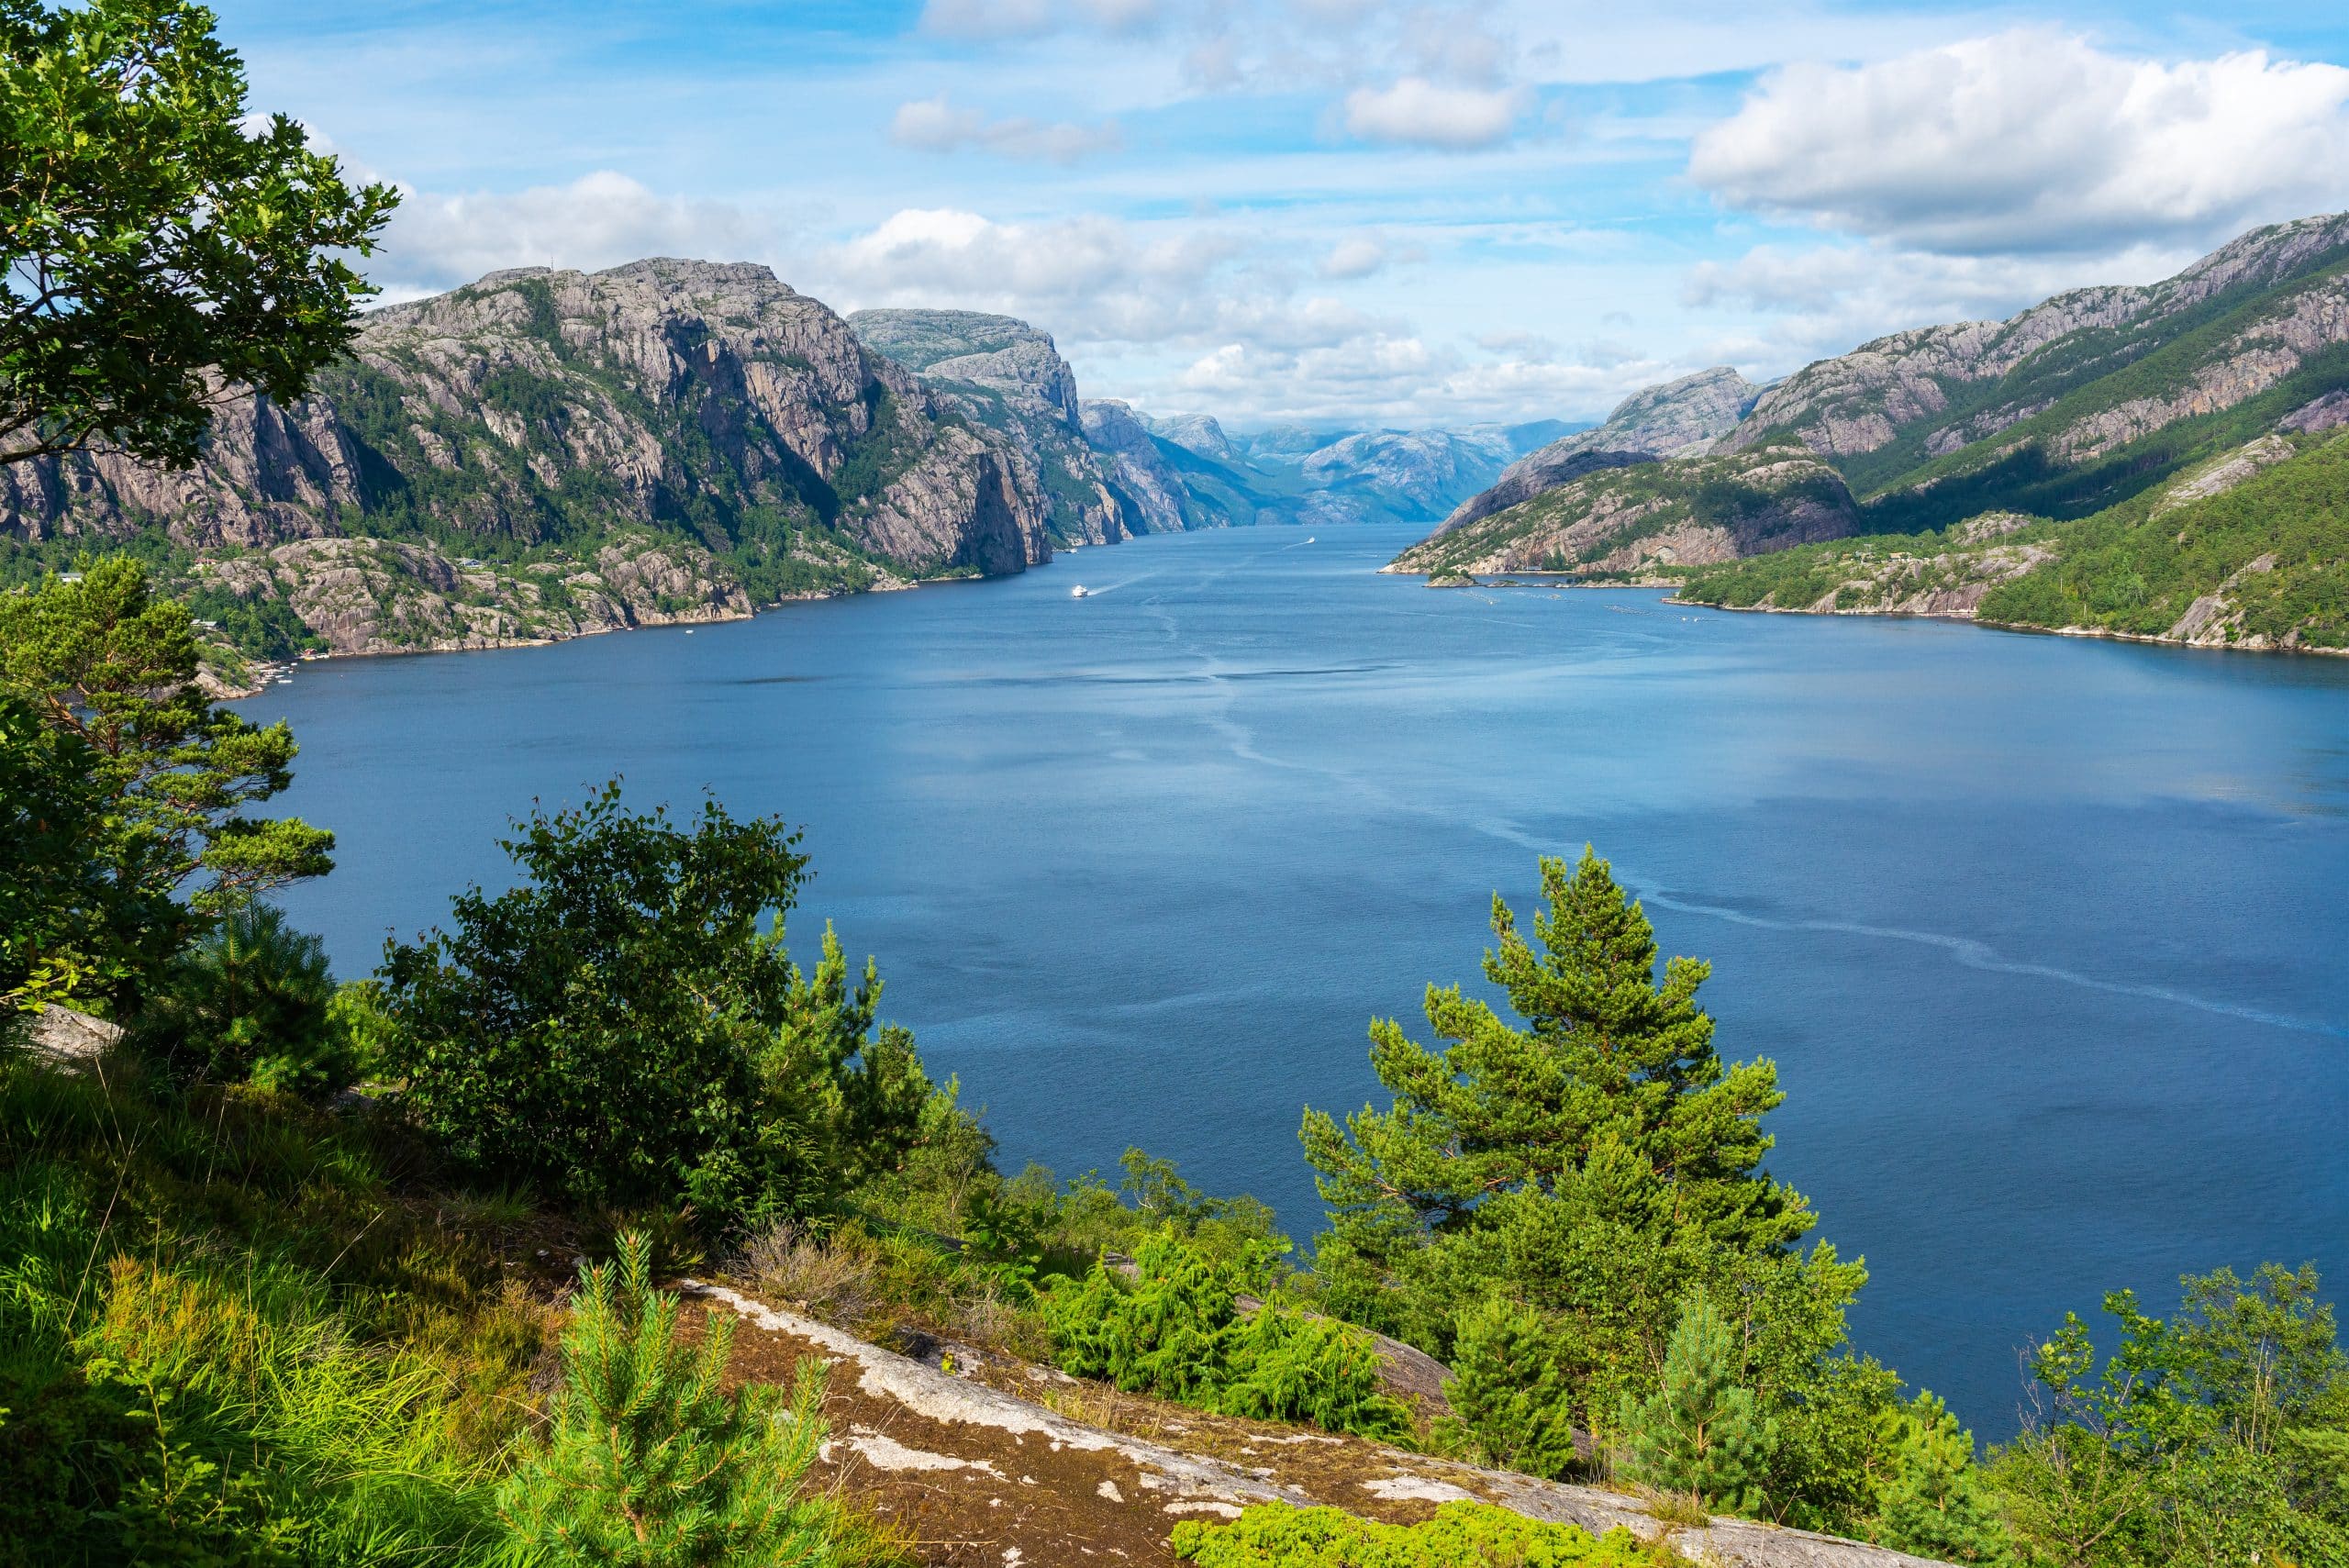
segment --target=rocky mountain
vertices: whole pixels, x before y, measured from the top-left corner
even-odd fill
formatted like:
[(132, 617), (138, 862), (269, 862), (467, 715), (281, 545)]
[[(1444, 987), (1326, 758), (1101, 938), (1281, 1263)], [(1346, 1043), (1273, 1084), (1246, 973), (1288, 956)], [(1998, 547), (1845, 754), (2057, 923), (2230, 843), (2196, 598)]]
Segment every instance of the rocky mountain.
[(1743, 452), (1600, 467), (1487, 517), (1438, 533), (1407, 551), (1385, 570), (1447, 578), (1505, 572), (1574, 572), (1586, 576), (1631, 579), (1850, 535), (1860, 514), (1842, 479), (1830, 465), (1798, 446), (1778, 446)]
[(1798, 372), (1765, 393), (1723, 444), (1737, 449), (1791, 437), (1839, 463), (1858, 488), (1876, 494), (1983, 470), (2027, 448), (2042, 465), (2063, 470), (2090, 465), (2166, 428), (2234, 407), (2299, 380), (2309, 387), (2299, 404), (2341, 382), (2342, 366), (2311, 365), (2349, 341), (2349, 214), (2272, 226), (2243, 236), (2174, 277), (2150, 285), (2088, 288), (2060, 295), (2004, 322), (1966, 322), (1901, 332)]
[(1553, 439), (1508, 465), (1490, 487), (1466, 499), (1446, 517), (1440, 532), (1458, 528), (1504, 510), (1594, 470), (1671, 456), (1700, 454), (1736, 426), (1760, 392), (1732, 368), (1718, 367), (1639, 392), (1622, 403), (1598, 427)]
[(1229, 462), (1239, 459), (1239, 453), (1217, 419), (1212, 415), (1194, 415), (1151, 422), (1150, 428), (1153, 433), (1197, 455), (1217, 462)]
[(1060, 543), (1113, 543), (1137, 533), (1177, 527), (1116, 484), (1114, 460), (1106, 463), (1089, 442), (1074, 372), (1060, 356), (1050, 335), (1015, 318), (973, 312), (932, 309), (878, 309), (852, 313), (846, 322), (868, 348), (915, 372), (967, 421), (1005, 434), (1016, 445), (1045, 498), (1049, 531)]
[[(1941, 614), (2006, 613), (2033, 624), (2108, 625), (2129, 635), (2168, 635), (2154, 596), (2133, 608), (2038, 601), (2024, 617), (2015, 595), (2037, 592), (2086, 534), (2055, 550), (2056, 524), (2138, 528), (2179, 475), (2230, 473), (2324, 428), (2349, 406), (2349, 215), (2332, 215), (2256, 229), (2161, 284), (2073, 290), (2002, 322), (1959, 323), (1896, 333), (1745, 395), (1724, 371), (1712, 411), (1743, 401), (1734, 423), (1657, 460), (1635, 489), (1678, 492), (1687, 507), (1703, 507), (1720, 456), (1804, 450), (1842, 477), (1857, 512), (1842, 534), (1915, 538), (1918, 550), (1872, 541), (1809, 552), (1805, 565), (1707, 573), (1705, 592), (1786, 607), (1808, 585), (1846, 609), (1861, 603)], [(1464, 506), (1446, 528), (1466, 528), (1511, 516), (1558, 486), (1571, 513), (1581, 470), (1624, 439), (1604, 427), (1520, 462), (1493, 491)], [(2233, 633), (2302, 647), (2321, 635), (2319, 614)], [(1817, 518), (1800, 527), (1729, 534), (1762, 551), (1802, 542)], [(2012, 515), (2048, 523), (1984, 544), (1981, 520)], [(1432, 550), (1423, 544), (1397, 562), (1481, 560), (1475, 549)], [(1615, 571), (1568, 549), (1562, 557), (1576, 571)], [(1489, 537), (1513, 539), (1538, 525), (1516, 518)], [(2289, 519), (2276, 517), (2269, 531), (2290, 532)], [(1672, 386), (1642, 396), (1666, 402)]]
[(1137, 417), (1165, 451), (1168, 466), (1191, 484), (1201, 510), (1219, 520), (1334, 525), (1367, 521), (1426, 521), (1443, 515), (1466, 496), (1483, 489), (1513, 460), (1569, 428), (1555, 420), (1512, 426), (1487, 424), (1455, 429), (1325, 430), (1287, 424), (1233, 435), (1211, 416)]
[[(836, 315), (755, 266), (653, 259), (596, 273), (524, 268), (368, 317), (350, 358), (320, 375), (311, 395), (287, 406), (252, 398), (224, 409), (195, 467), (174, 473), (102, 454), (0, 469), (0, 528), (12, 573), (66, 563), (82, 549), (136, 543), (195, 592), (200, 609), (279, 652), (479, 646), (669, 620), (725, 618), (785, 597), (900, 584), (924, 577), (1014, 573), (1049, 558), (1061, 496), (1018, 436), (966, 417), (960, 398), (864, 345)], [(976, 353), (985, 373), (1026, 388), (1034, 371), (1033, 345), (1008, 341)], [(1047, 370), (1035, 394), (1045, 404), (1059, 396)]]

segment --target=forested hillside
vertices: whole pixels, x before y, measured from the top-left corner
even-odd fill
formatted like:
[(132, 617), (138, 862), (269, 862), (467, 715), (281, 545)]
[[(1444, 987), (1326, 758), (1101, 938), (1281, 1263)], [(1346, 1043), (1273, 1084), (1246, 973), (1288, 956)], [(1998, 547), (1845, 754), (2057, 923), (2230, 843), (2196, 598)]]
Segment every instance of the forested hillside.
[[(1722, 453), (1801, 449), (1835, 472), (1854, 499), (1844, 545), (1803, 528), (1750, 529), (1729, 548), (1693, 554), (1673, 543), (1668, 528), (1719, 491), (1718, 460), (1670, 459), (1638, 482), (1659, 497), (1656, 543), (1639, 552), (1475, 552), (1438, 536), (1398, 559), (1395, 569), (1563, 570), (1601, 578), (1625, 570), (1687, 581), (1692, 601), (1744, 606), (1956, 615), (2051, 628), (2081, 628), (2231, 647), (2316, 649), (2338, 645), (2340, 541), (2331, 521), (2332, 459), (2310, 455), (2311, 445), (2349, 418), (2349, 217), (2329, 216), (2257, 229), (2159, 284), (2075, 290), (2000, 323), (1966, 323), (1902, 332), (1809, 367), (1763, 391), (1716, 445)], [(1519, 539), (1576, 522), (1613, 480), (1566, 475), (1477, 519), (1495, 539)], [(2275, 462), (2281, 466), (2210, 512), (2207, 530), (2155, 528), (2156, 514), (2216, 495)], [(1792, 548), (1788, 559), (1721, 563)]]

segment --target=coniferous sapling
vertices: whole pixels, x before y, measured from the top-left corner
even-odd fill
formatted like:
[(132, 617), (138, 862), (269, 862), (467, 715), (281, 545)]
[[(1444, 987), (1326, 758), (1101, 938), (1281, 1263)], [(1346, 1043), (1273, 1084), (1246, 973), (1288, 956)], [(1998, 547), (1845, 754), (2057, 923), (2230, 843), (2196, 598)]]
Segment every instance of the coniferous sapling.
[(1539, 1313), (1495, 1296), (1464, 1315), (1455, 1340), (1452, 1378), (1444, 1389), (1455, 1420), (1449, 1432), (1475, 1462), (1548, 1478), (1562, 1476), (1577, 1460), (1569, 1405), (1569, 1375), (1552, 1332)]
[(2004, 1563), (2009, 1560), (2009, 1545), (1975, 1462), (1974, 1440), (1936, 1396), (1925, 1392), (1898, 1413), (1894, 1473), (1884, 1492), (1878, 1537), (1882, 1543), (1913, 1554), (1954, 1563)]
[(617, 1264), (587, 1265), (562, 1347), (566, 1383), (555, 1401), (547, 1443), (520, 1465), (499, 1494), (500, 1511), (520, 1544), (559, 1563), (613, 1568), (801, 1568), (832, 1562), (827, 1511), (797, 1496), (823, 1437), (820, 1375), (805, 1366), (788, 1409), (778, 1409), (772, 1391), (748, 1386), (729, 1396), (720, 1387), (731, 1339), (731, 1319), (712, 1315), (698, 1351), (679, 1343), (680, 1298), (651, 1286), (650, 1237), (634, 1231), (621, 1236)]
[(1762, 1513), (1765, 1502), (1761, 1486), (1776, 1436), (1775, 1423), (1758, 1411), (1752, 1392), (1738, 1385), (1738, 1361), (1733, 1331), (1709, 1297), (1699, 1291), (1685, 1306), (1669, 1344), (1659, 1390), (1643, 1403), (1625, 1396), (1619, 1417), (1627, 1445), (1627, 1471), (1631, 1480), (1661, 1491), (1697, 1494), (1710, 1507), (1749, 1516)]

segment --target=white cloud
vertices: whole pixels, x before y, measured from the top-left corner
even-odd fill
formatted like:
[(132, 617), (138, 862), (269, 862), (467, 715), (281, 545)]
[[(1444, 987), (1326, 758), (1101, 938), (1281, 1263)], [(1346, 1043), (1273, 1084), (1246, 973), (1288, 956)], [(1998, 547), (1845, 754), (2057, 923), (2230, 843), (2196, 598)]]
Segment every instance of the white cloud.
[(1374, 234), (1351, 235), (1336, 242), (1316, 265), (1316, 272), (1323, 278), (1334, 281), (1355, 281), (1369, 277), (1394, 264), (1425, 261), (1425, 251), (1418, 246), (1394, 246), (1384, 237)]
[(1522, 89), (1445, 85), (1419, 76), (1404, 76), (1384, 89), (1357, 87), (1344, 99), (1343, 117), (1346, 131), (1363, 140), (1462, 150), (1488, 147), (1507, 139), (1526, 110), (1528, 96)]
[(779, 250), (783, 227), (775, 216), (718, 201), (660, 195), (624, 174), (600, 170), (565, 184), (500, 194), (443, 195), (406, 189), (378, 255), (366, 270), (384, 285), (386, 301), (415, 297), (471, 281), (487, 272), (513, 266), (540, 265), (593, 270), (659, 254), (719, 261), (768, 259)]
[(2137, 242), (2205, 244), (2256, 223), (2349, 203), (2349, 69), (2246, 52), (2175, 63), (2116, 56), (2078, 37), (2025, 28), (1856, 66), (1794, 65), (1771, 73), (1737, 113), (1697, 138), (1688, 167), (1692, 179), (1734, 206), (1946, 253), (2109, 250)]
[(936, 97), (907, 102), (898, 107), (890, 125), (890, 140), (901, 146), (944, 152), (974, 146), (1007, 157), (1072, 164), (1091, 154), (1118, 150), (1122, 144), (1122, 134), (1114, 120), (1090, 125), (1041, 122), (1022, 116), (991, 121), (977, 110), (954, 107), (943, 93)]

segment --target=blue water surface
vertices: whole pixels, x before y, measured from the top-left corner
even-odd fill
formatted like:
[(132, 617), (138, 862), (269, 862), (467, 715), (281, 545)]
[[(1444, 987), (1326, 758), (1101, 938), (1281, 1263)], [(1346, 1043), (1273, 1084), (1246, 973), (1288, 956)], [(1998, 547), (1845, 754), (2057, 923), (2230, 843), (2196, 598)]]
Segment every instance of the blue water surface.
[(1349, 1111), (1375, 1095), (1364, 1031), (1373, 1015), (1417, 1018), (1427, 982), (1477, 981), (1490, 895), (1530, 900), (1537, 855), (1598, 847), (1643, 897), (1667, 950), (1713, 961), (1706, 998), (1728, 1056), (1775, 1058), (1786, 1093), (1771, 1168), (1813, 1198), (1824, 1235), (1873, 1270), (1854, 1325), (1860, 1345), (1944, 1396), (1986, 1436), (2013, 1429), (2021, 1344), (2121, 1284), (2169, 1302), (2181, 1271), (2313, 1260), (2349, 1285), (2349, 662), (2212, 653), (2006, 634), (1935, 622), (1737, 615), (1675, 608), (1650, 591), (1434, 590), (1375, 570), (1411, 537), (1386, 528), (1207, 533), (1084, 550), (1017, 578), (787, 607), (742, 624), (631, 633), (533, 650), (313, 664), (245, 709), (292, 720), (304, 750), (289, 806), (340, 835), (340, 870), (285, 899), (350, 974), (371, 967), (385, 937), (440, 920), (453, 890), (508, 877), (494, 839), (531, 799), (570, 803), (616, 772), (637, 798), (690, 804), (702, 793), (803, 825), (818, 872), (793, 929), (811, 954), (823, 919), (883, 966), (886, 1015), (917, 1029), (925, 1059), (985, 1108), (1009, 1169), (1033, 1158), (1074, 1174), (1140, 1143), (1211, 1189), (1257, 1193), (1302, 1237), (1319, 1218), (1295, 1136), (1301, 1106)]

